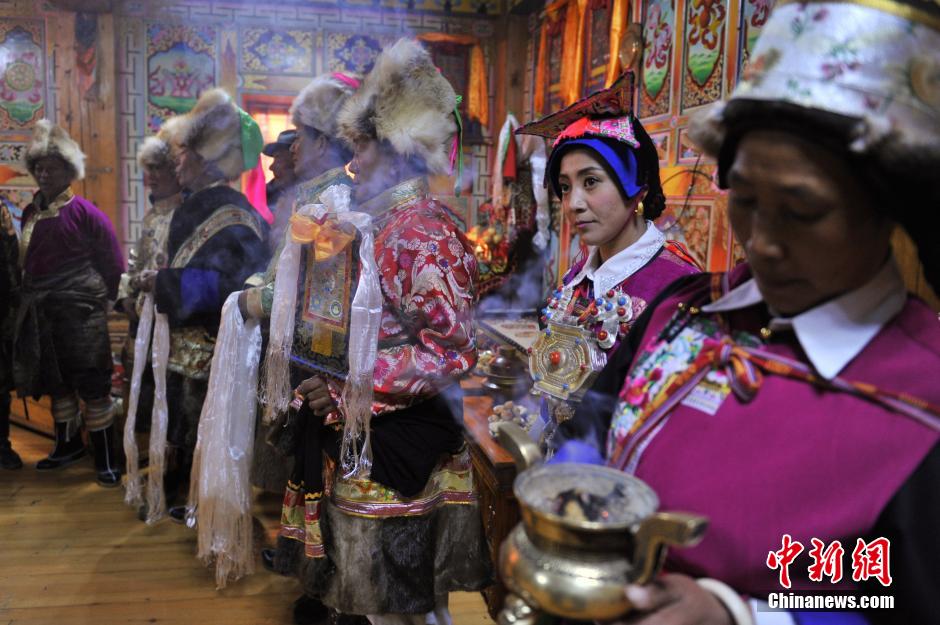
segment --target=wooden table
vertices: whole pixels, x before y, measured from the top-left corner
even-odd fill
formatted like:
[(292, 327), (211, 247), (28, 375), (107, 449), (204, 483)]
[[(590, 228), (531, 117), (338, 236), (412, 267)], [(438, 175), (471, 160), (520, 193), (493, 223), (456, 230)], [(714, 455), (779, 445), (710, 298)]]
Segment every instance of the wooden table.
[(482, 592), (490, 615), (496, 621), (507, 591), (498, 578), (499, 548), (511, 530), (520, 520), (518, 506), (512, 492), (512, 485), (516, 475), (516, 468), (510, 455), (490, 436), (488, 420), (494, 402), (478, 384), (472, 380), (462, 385), (465, 389), (464, 408), (464, 420), (467, 431), (467, 440), (471, 454), (475, 484), (479, 492), (484, 527), (494, 568), (497, 568), (497, 582)]

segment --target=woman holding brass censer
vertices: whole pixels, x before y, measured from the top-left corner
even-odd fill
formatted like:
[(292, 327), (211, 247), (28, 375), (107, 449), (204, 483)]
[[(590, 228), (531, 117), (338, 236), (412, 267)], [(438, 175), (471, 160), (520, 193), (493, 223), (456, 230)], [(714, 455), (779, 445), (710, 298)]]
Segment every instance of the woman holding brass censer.
[[(937, 245), (940, 149), (940, 9), (936, 4), (896, 2), (779, 2), (761, 34), (751, 62), (731, 98), (693, 122), (691, 136), (718, 161), (718, 184), (730, 190), (728, 211), (734, 233), (745, 249), (747, 262), (724, 274), (694, 276), (672, 286), (647, 308), (614, 358), (627, 368), (626, 380), (607, 389), (617, 400), (612, 415), (592, 413), (583, 403), (575, 417), (606, 433), (605, 464), (645, 481), (656, 492), (662, 507), (708, 516), (710, 528), (696, 547), (669, 552), (663, 576), (647, 586), (628, 586), (624, 592), (636, 611), (630, 623), (761, 623), (771, 616), (785, 623), (927, 623), (940, 611), (935, 580), (940, 578), (940, 504), (935, 492), (940, 473), (940, 327), (936, 312), (907, 292), (891, 251), (892, 231), (899, 225), (916, 242), (927, 281), (940, 287), (940, 258)], [(821, 613), (771, 613), (760, 606), (772, 593), (856, 596), (892, 595), (894, 609)]]
[(561, 200), (563, 211), (588, 250), (567, 273), (561, 286), (553, 293), (542, 313), (544, 332), (530, 351), (529, 363), (536, 391), (545, 394), (552, 422), (564, 422), (572, 413), (568, 400), (579, 400), (645, 307), (665, 287), (678, 278), (699, 272), (695, 262), (679, 243), (668, 241), (652, 222), (665, 210), (665, 199), (659, 178), (659, 157), (651, 139), (631, 111), (634, 75), (627, 71), (613, 85), (561, 111), (519, 128), (516, 133), (542, 136), (555, 140), (546, 170), (546, 182)]

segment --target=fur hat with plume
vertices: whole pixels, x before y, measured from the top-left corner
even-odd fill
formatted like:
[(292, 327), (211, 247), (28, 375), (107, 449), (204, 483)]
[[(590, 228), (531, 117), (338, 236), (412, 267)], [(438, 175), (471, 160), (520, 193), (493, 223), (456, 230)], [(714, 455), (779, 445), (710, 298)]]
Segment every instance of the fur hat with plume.
[(228, 180), (236, 179), (243, 171), (243, 158), (241, 138), (241, 121), (238, 108), (227, 92), (220, 88), (213, 88), (202, 93), (193, 109), (183, 117), (179, 130), (179, 143), (198, 153), (207, 164), (217, 167)]
[(58, 156), (71, 166), (75, 173), (75, 179), (80, 180), (84, 178), (85, 172), (85, 156), (80, 147), (69, 135), (66, 130), (46, 119), (36, 122), (31, 139), (27, 147), (24, 160), (28, 171), (32, 174), (35, 162), (40, 159), (47, 156)]
[(422, 159), (430, 173), (449, 173), (451, 142), (458, 129), (454, 114), (457, 102), (454, 89), (434, 65), (428, 52), (415, 41), (403, 38), (379, 55), (371, 72), (365, 77), (359, 90), (349, 98), (339, 115), (339, 135), (351, 145), (363, 140), (376, 139), (388, 142), (397, 153), (407, 157), (416, 156)]
[(302, 126), (308, 126), (330, 137), (335, 137), (337, 133), (337, 117), (344, 104), (355, 91), (358, 79), (352, 76), (339, 76), (333, 73), (325, 73), (316, 77), (300, 92), (291, 105), (290, 112), (293, 124), (298, 128)]

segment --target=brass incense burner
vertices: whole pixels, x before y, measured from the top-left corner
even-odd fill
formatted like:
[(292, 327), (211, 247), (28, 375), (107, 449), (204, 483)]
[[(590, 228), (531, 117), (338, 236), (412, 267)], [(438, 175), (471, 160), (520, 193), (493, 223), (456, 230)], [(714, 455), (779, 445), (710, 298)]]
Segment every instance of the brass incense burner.
[[(581, 620), (611, 620), (631, 611), (631, 606), (623, 591), (627, 583), (646, 584), (661, 570), (667, 546), (692, 546), (701, 540), (708, 523), (704, 517), (680, 513), (657, 512), (658, 498), (649, 486), (637, 478), (612, 468), (574, 463), (543, 465), (540, 451), (522, 429), (510, 422), (497, 425), (499, 442), (513, 455), (520, 472), (512, 486), (521, 510), (522, 521), (510, 534), (501, 547), (499, 566), (501, 577), (511, 592), (499, 616), (499, 625), (533, 625), (540, 611), (559, 617)], [(574, 519), (555, 511), (557, 497), (574, 490), (605, 501), (601, 520)]]

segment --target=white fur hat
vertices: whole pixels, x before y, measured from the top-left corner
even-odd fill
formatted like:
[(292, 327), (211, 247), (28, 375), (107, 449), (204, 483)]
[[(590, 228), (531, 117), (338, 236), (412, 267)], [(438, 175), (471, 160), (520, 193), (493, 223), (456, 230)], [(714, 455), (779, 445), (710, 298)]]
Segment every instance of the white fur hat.
[(176, 115), (165, 120), (157, 134), (146, 138), (138, 149), (137, 160), (141, 167), (157, 167), (167, 164), (176, 164), (175, 148), (179, 141), (181, 132), (185, 124), (184, 116)]
[(290, 112), (293, 124), (297, 127), (308, 126), (330, 137), (337, 136), (337, 117), (343, 106), (359, 85), (359, 79), (353, 76), (334, 73), (325, 73), (316, 77), (300, 92), (291, 105)]
[(458, 129), (454, 114), (457, 102), (454, 89), (434, 65), (428, 52), (415, 41), (403, 38), (379, 55), (371, 72), (365, 77), (359, 90), (349, 98), (339, 115), (339, 135), (351, 144), (368, 139), (377, 139), (388, 142), (396, 152), (404, 156), (417, 156), (422, 158), (430, 173), (448, 173), (450, 168), (450, 155), (451, 141)]
[(76, 181), (83, 179), (85, 174), (85, 156), (80, 147), (69, 135), (66, 130), (46, 119), (42, 119), (36, 123), (31, 140), (27, 147), (24, 160), (28, 171), (32, 174), (35, 162), (41, 158), (52, 155), (60, 157), (74, 169)]

